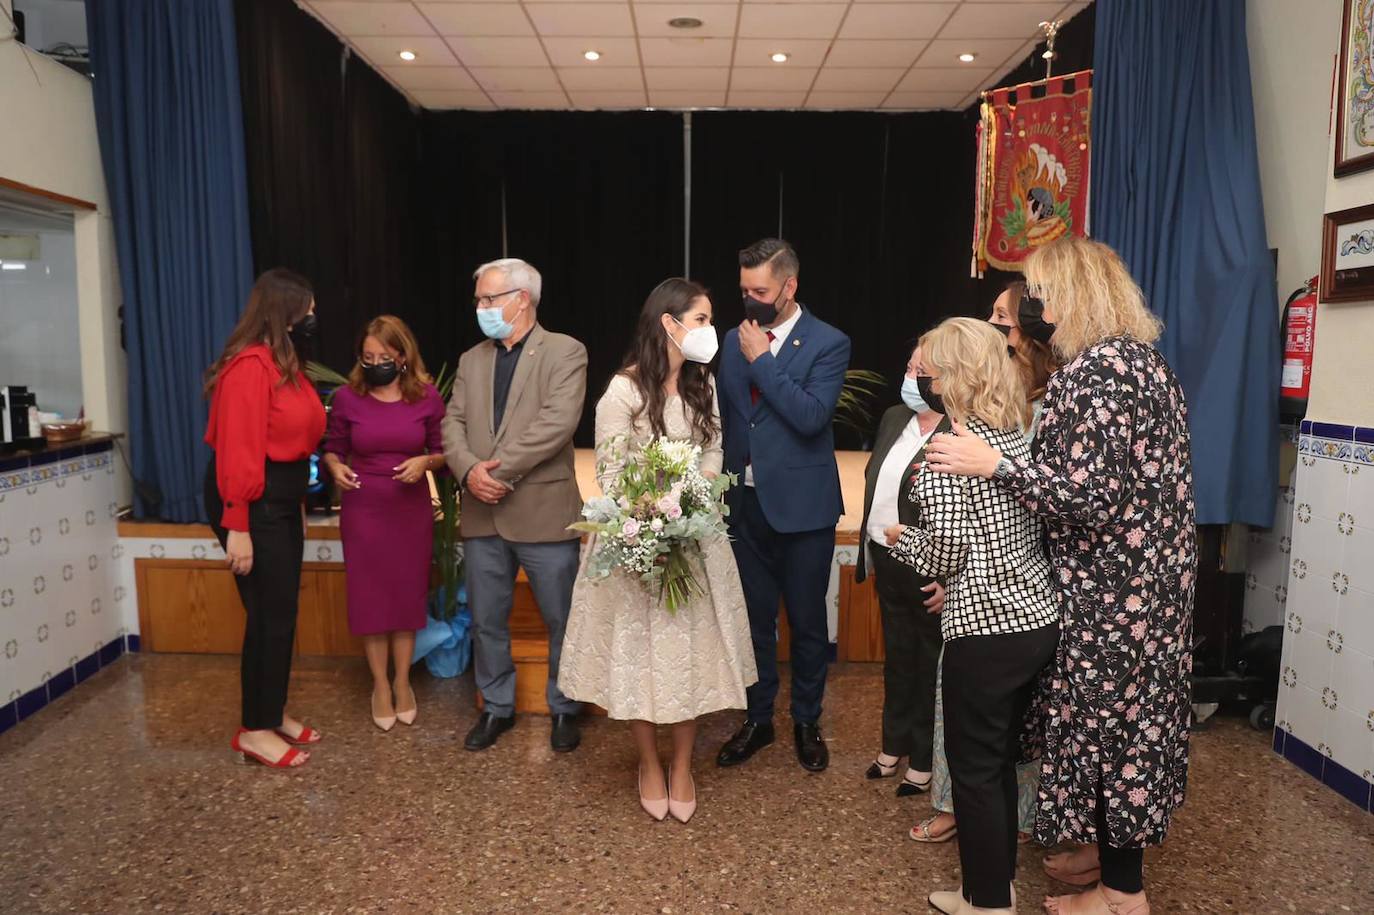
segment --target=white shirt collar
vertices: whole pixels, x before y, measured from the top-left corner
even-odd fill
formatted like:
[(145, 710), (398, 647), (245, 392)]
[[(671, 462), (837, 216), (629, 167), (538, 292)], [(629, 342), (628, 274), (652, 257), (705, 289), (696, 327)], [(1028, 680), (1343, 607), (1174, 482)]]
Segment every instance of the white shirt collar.
[(777, 342), (785, 341), (792, 331), (799, 320), (803, 311), (802, 307), (799, 302), (792, 316), (785, 321), (765, 330), (770, 330)]

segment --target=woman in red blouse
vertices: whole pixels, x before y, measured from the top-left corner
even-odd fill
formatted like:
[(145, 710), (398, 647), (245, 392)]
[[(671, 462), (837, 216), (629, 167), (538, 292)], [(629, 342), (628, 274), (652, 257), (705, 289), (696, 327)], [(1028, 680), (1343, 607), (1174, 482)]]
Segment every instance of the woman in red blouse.
[(305, 529), (304, 501), (309, 473), (309, 458), (322, 439), (326, 412), (303, 371), (297, 342), (314, 334), (316, 324), (313, 291), (308, 279), (278, 267), (257, 278), (244, 312), (219, 358), (207, 372), (205, 390), (212, 403), (205, 441), (215, 450), (205, 478), (205, 504), (215, 532), (225, 551), (247, 615), (241, 664), (242, 720), (231, 746), (245, 757), (277, 769), (302, 765), (309, 757), (300, 747), (318, 742), (320, 734), (284, 713), (292, 657)]

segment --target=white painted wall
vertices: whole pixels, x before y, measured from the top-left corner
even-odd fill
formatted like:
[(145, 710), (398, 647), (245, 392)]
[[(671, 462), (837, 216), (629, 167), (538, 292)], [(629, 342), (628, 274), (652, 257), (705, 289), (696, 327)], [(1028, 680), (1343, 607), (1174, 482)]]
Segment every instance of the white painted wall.
[[(124, 357), (119, 345), (117, 311), (120, 301), (114, 236), (99, 149), (90, 80), (18, 44), (6, 33), (0, 40), (0, 177), (96, 204), (97, 210), (78, 213), (74, 225), (77, 265), (78, 334), (82, 363), (82, 395), (88, 417), (97, 429), (121, 432), (128, 430), (127, 385)], [(9, 10), (12, 0), (0, 0), (0, 5)]]
[(1278, 290), (1281, 305), (1290, 293), (1319, 271), (1321, 215), (1330, 163), (1327, 157), (1328, 105), (1333, 60), (1339, 39), (1341, 0), (1248, 0), (1247, 29), (1260, 168), (1267, 235), (1270, 247), (1279, 249)]

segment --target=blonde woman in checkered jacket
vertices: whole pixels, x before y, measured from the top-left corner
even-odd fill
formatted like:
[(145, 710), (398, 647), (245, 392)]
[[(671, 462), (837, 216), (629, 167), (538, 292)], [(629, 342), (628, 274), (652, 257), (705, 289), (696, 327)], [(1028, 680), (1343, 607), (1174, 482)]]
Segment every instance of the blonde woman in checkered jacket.
[[(947, 582), (947, 596), (941, 620), (944, 648), (942, 698), (946, 712), (945, 739), (960, 830), (961, 890), (931, 893), (930, 904), (945, 913), (1011, 913), (1017, 848), (1017, 751), (1022, 721), (1040, 672), (1053, 659), (1059, 638), (1058, 616), (1042, 544), (1040, 520), (989, 480), (928, 472), (923, 468), (909, 496), (919, 509), (919, 523), (887, 530), (893, 557), (914, 567), (919, 573)], [(1007, 455), (1030, 456), (1023, 430), (1030, 419), (1024, 383), (1006, 352), (1006, 339), (985, 321), (953, 317), (921, 338), (922, 370), (917, 382), (927, 403)]]

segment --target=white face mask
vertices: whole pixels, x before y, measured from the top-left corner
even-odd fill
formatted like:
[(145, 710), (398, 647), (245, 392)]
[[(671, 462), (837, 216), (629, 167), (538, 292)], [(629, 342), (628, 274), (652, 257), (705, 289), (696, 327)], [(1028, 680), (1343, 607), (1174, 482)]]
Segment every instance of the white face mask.
[[(669, 335), (686, 360), (704, 364), (709, 363), (717, 353), (719, 344), (715, 330), (713, 326), (707, 325), (688, 330), (680, 344), (671, 335)], [(678, 324), (686, 329), (679, 320), (673, 319)]]

